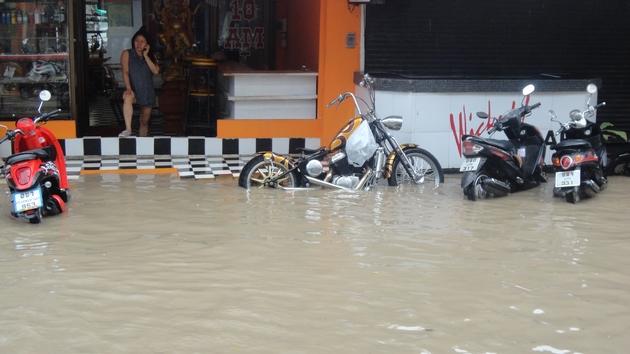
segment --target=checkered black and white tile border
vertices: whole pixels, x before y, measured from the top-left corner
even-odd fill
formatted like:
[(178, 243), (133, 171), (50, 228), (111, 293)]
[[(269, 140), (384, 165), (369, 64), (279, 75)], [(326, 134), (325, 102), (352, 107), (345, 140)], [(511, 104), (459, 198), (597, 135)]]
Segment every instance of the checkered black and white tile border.
[(99, 171), (104, 172), (118, 170), (141, 170), (148, 171), (163, 168), (172, 168), (176, 169), (179, 176), (183, 178), (208, 179), (212, 179), (217, 176), (224, 175), (238, 177), (242, 168), (251, 156), (228, 155), (218, 156), (191, 155), (187, 156), (154, 155), (153, 156), (71, 156), (66, 159), (68, 177), (71, 181), (78, 179), (82, 171)]
[(160, 155), (181, 156), (202, 155), (200, 156), (252, 155), (260, 151), (271, 150), (280, 154), (297, 153), (298, 148), (316, 148), (320, 146), (319, 138), (254, 138), (230, 139), (195, 137), (146, 137), (122, 138), (85, 137), (81, 138), (61, 140), (60, 142), (67, 158), (86, 156), (147, 156)]
[[(129, 169), (148, 170), (162, 168), (176, 168), (179, 176), (184, 178), (209, 179), (222, 175), (238, 176), (243, 165), (257, 152), (270, 150), (283, 154), (296, 154), (299, 148), (316, 148), (320, 146), (319, 138), (271, 138), (227, 139), (196, 137), (177, 137), (117, 138), (85, 137), (73, 139), (60, 140), (67, 162), (67, 171), (70, 179), (78, 179), (82, 171), (96, 170), (100, 171)], [(10, 144), (1, 144), (0, 149), (0, 156), (7, 157), (10, 153)]]

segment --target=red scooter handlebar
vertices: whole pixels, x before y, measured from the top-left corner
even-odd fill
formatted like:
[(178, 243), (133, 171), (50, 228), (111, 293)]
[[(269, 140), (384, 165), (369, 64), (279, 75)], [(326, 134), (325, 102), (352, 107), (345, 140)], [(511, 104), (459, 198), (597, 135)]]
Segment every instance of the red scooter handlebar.
[(57, 109), (50, 112), (46, 113), (45, 113), (34, 119), (34, 122), (37, 123), (41, 121), (46, 121), (53, 117), (56, 114), (62, 111), (60, 110), (62, 109)]

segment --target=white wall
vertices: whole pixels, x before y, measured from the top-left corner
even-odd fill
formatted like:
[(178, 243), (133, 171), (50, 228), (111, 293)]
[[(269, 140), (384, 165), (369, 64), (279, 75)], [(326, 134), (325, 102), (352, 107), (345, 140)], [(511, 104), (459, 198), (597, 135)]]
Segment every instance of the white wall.
[[(462, 160), (457, 147), (457, 141), (461, 141), (461, 133), (467, 134), (485, 124), (485, 120), (478, 118), (475, 113), (481, 111), (488, 112), (489, 107), (492, 116), (496, 117), (510, 110), (514, 101), (519, 106), (522, 98), (520, 92), (508, 93), (503, 92), (489, 93), (428, 93), (376, 91), (376, 113), (381, 117), (392, 115), (402, 115), (404, 120), (401, 131), (393, 132), (394, 137), (401, 143), (414, 143), (432, 153), (439, 161), (443, 168), (459, 168)], [(537, 127), (545, 138), (549, 129), (557, 130), (559, 124), (550, 122), (549, 109), (554, 110), (561, 121), (567, 121), (570, 110), (577, 108), (584, 110), (588, 93), (584, 92), (535, 92), (531, 95), (530, 104), (541, 102), (541, 106), (533, 111), (532, 115), (526, 118), (526, 122)], [(503, 133), (495, 133), (492, 138), (497, 139), (507, 139)], [(460, 131), (460, 113), (462, 117), (462, 126), (466, 126), (466, 131)], [(551, 154), (547, 150), (546, 163), (550, 163)], [(454, 119), (455, 133), (451, 124), (451, 114)], [(481, 137), (489, 137), (484, 128), (483, 130)], [(362, 91), (357, 87), (357, 93)], [(592, 102), (596, 102), (595, 96)]]

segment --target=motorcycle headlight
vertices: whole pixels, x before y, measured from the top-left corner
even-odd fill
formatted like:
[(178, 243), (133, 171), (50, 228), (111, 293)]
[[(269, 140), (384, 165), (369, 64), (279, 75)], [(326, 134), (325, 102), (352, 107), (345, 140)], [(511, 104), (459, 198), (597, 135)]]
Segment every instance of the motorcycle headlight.
[(395, 130), (396, 131), (401, 129), (403, 121), (403, 118), (400, 116), (389, 116), (382, 119), (381, 120), (381, 121), (385, 127), (391, 130)]
[(569, 116), (571, 120), (576, 122), (582, 119), (583, 117), (581, 111), (575, 109), (571, 111), (570, 110)]

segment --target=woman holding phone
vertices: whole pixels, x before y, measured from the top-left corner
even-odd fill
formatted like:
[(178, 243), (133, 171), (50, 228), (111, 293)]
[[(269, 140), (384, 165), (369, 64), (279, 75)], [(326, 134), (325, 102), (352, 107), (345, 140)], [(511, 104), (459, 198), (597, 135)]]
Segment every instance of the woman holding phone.
[(133, 103), (140, 105), (140, 121), (139, 136), (147, 136), (150, 117), (152, 108), (155, 103), (155, 91), (153, 85), (153, 75), (159, 74), (159, 67), (156, 62), (155, 56), (150, 49), (150, 45), (149, 36), (143, 26), (132, 38), (132, 49), (127, 49), (122, 51), (120, 60), (125, 88), (123, 95), (123, 113), (125, 124), (125, 130), (119, 134), (119, 137), (127, 137), (132, 136), (132, 129), (131, 124), (133, 112)]

